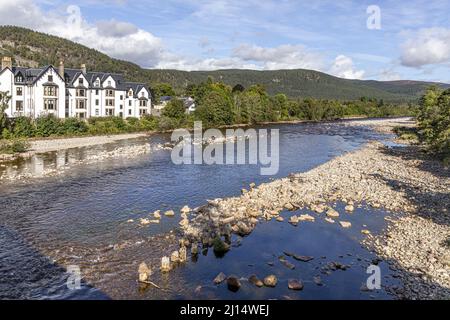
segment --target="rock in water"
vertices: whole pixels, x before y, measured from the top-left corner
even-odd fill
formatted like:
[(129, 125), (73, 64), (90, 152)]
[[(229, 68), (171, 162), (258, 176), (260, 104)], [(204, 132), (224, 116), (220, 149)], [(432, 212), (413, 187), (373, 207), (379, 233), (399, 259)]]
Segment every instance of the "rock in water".
[(329, 218), (325, 218), (325, 221), (329, 223), (335, 223), (335, 221), (333, 219)]
[(140, 220), (140, 224), (143, 225), (147, 225), (151, 223), (149, 219), (145, 218), (141, 218)]
[(170, 263), (170, 258), (166, 256), (165, 256), (161, 258), (161, 272), (169, 272), (171, 268)]
[(292, 270), (295, 269), (295, 265), (286, 260), (284, 257), (281, 257), (279, 260), (284, 266)]
[(138, 270), (139, 276), (139, 281), (142, 282), (146, 282), (152, 273), (150, 267), (149, 269), (145, 262), (142, 262), (139, 266)]
[(178, 251), (174, 251), (174, 253), (173, 251), (170, 258), (171, 262), (175, 263), (178, 262), (179, 262), (179, 253)]
[(295, 226), (297, 226), (298, 222), (299, 222), (299, 218), (298, 217), (294, 215), (295, 216), (291, 216), (289, 219), (289, 223)]
[(179, 250), (178, 254), (179, 256), (179, 261), (182, 263), (186, 262), (187, 258), (187, 251), (185, 246), (182, 246)]
[(288, 288), (292, 290), (302, 290), (304, 286), (302, 282), (302, 281), (294, 279), (289, 279), (288, 282)]
[(160, 219), (161, 217), (160, 210), (158, 210), (154, 212), (153, 215), (155, 219)]
[(213, 242), (213, 249), (215, 254), (219, 256), (223, 256), (224, 254), (230, 250), (230, 245), (224, 242), (220, 237), (216, 237)]
[(164, 215), (170, 217), (174, 216), (175, 214), (176, 213), (172, 210), (169, 210), (165, 212)]
[(237, 292), (241, 286), (241, 284), (238, 278), (234, 276), (229, 276), (227, 279), (227, 285), (229, 290), (233, 292)]
[(249, 282), (258, 287), (261, 287), (265, 284), (255, 275), (251, 275), (248, 280), (249, 280)]
[(349, 228), (351, 227), (351, 223), (346, 221), (341, 221), (339, 222), (342, 227), (345, 228)]
[(361, 230), (361, 233), (366, 235), (370, 235), (371, 234), (369, 230), (365, 229)]
[(184, 213), (186, 214), (192, 211), (191, 210), (189, 207), (190, 206), (185, 205), (180, 211), (182, 212), (180, 213)]
[(213, 282), (216, 284), (219, 284), (223, 282), (224, 280), (225, 282), (226, 276), (223, 272), (221, 272), (214, 278)]
[(308, 214), (303, 214), (299, 216), (299, 221), (305, 221), (314, 222), (315, 220), (316, 219), (312, 216)]
[(339, 213), (334, 209), (333, 208), (329, 208), (327, 211), (326, 215), (331, 218), (335, 218), (339, 217)]
[(268, 287), (275, 287), (277, 285), (277, 281), (278, 281), (276, 276), (274, 275), (268, 275), (270, 276), (266, 276), (263, 281), (264, 285)]
[(321, 286), (323, 285), (322, 281), (320, 276), (314, 276), (313, 280), (316, 285)]
[(279, 216), (275, 219), (279, 222), (283, 222), (284, 220), (284, 218), (280, 216)]
[(308, 262), (314, 259), (315, 258), (311, 256), (295, 255), (297, 254), (291, 256), (293, 257), (293, 258), (299, 261), (306, 262)]
[(345, 205), (345, 210), (348, 212), (353, 212), (354, 210), (354, 206), (350, 204), (346, 206)]

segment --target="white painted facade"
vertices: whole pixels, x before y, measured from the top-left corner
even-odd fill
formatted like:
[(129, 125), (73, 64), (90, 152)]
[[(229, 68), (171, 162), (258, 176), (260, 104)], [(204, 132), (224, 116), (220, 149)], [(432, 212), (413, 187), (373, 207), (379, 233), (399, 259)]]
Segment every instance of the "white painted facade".
[[(129, 117), (140, 117), (151, 113), (152, 103), (151, 94), (148, 88), (142, 84), (124, 81), (122, 75), (94, 72), (87, 72), (82, 69), (64, 69), (63, 65), (58, 70), (51, 66), (39, 69), (13, 68), (9, 66), (3, 67), (0, 73), (0, 92), (7, 92), (11, 97), (8, 108), (6, 112), (9, 117), (28, 116), (34, 118), (48, 114), (53, 114), (59, 118), (75, 117), (80, 118), (118, 116), (125, 119)], [(64, 78), (60, 75), (64, 73)]]

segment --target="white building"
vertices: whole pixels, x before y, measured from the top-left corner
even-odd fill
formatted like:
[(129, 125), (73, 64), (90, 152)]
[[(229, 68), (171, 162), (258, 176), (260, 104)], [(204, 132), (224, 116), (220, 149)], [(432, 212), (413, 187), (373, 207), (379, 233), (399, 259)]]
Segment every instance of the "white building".
[(62, 61), (57, 71), (53, 66), (38, 68), (32, 68), (12, 67), (11, 58), (5, 56), (2, 60), (2, 68), (0, 72), (0, 91), (9, 93), (12, 97), (6, 112), (9, 117), (26, 116), (36, 118), (42, 115), (53, 114), (59, 118), (76, 117), (80, 118), (118, 116), (123, 118), (132, 117), (139, 117), (151, 113), (152, 103), (150, 90), (144, 84), (124, 81), (124, 75), (100, 72), (88, 72), (83, 64), (80, 69), (65, 69)]

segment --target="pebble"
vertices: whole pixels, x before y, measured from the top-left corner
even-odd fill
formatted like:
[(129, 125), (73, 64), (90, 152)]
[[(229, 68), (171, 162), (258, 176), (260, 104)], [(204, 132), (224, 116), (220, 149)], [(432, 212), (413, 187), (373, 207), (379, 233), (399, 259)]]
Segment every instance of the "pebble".
[(295, 279), (289, 279), (288, 282), (288, 288), (291, 290), (303, 290), (304, 286), (302, 281)]
[(264, 285), (268, 287), (275, 287), (277, 284), (278, 280), (276, 276), (274, 275), (268, 275), (270, 276), (266, 276), (263, 281)]
[(229, 290), (233, 292), (237, 292), (241, 286), (241, 283), (239, 279), (235, 276), (229, 276), (227, 279), (227, 286)]
[(248, 280), (249, 280), (249, 282), (258, 287), (261, 287), (265, 284), (255, 275), (251, 275)]
[(223, 282), (227, 278), (225, 274), (222, 272), (221, 272), (214, 278), (213, 282), (216, 284), (219, 284)]
[(344, 221), (340, 221), (339, 224), (344, 228), (350, 228), (352, 225), (350, 222)]

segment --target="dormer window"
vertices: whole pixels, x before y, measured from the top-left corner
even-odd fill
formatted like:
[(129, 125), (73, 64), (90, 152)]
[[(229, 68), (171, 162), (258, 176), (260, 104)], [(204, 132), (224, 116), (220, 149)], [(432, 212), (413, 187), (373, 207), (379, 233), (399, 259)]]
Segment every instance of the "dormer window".
[(81, 78), (79, 80), (79, 85), (83, 85), (84, 84), (84, 80), (85, 79)]
[(112, 82), (109, 80), (107, 83), (107, 84), (110, 88), (112, 86)]
[(128, 95), (130, 97), (134, 96), (133, 95), (133, 91), (131, 90), (129, 90)]
[(48, 75), (48, 82), (53, 82), (53, 76), (52, 75)]
[(16, 78), (16, 82), (23, 82), (23, 79), (22, 75), (17, 75)]
[(94, 85), (97, 87), (101, 86), (100, 85), (100, 80), (98, 79), (96, 80)]

